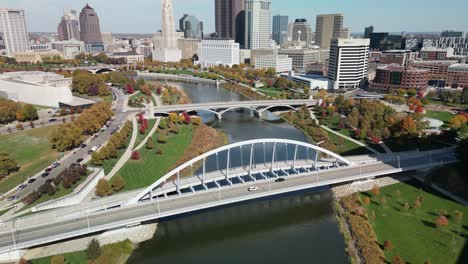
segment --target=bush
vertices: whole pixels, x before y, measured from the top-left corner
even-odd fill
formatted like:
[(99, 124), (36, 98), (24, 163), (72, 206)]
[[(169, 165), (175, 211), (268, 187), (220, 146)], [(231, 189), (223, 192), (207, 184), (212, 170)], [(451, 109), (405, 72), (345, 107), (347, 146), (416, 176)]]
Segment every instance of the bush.
[(86, 250), (86, 254), (88, 257), (88, 259), (94, 259), (98, 258), (101, 254), (102, 251), (101, 246), (98, 240), (94, 239), (92, 239), (88, 245), (87, 249)]
[(156, 152), (157, 155), (162, 155), (163, 154), (163, 150), (161, 149), (157, 149)]
[(50, 261), (51, 264), (63, 264), (67, 263), (65, 261), (65, 257), (62, 255), (55, 255), (57, 256), (53, 256)]
[(178, 134), (180, 133), (180, 129), (178, 125), (174, 125), (171, 129), (170, 132), (174, 134)]
[(163, 144), (167, 142), (167, 135), (164, 133), (159, 133), (158, 138), (157, 136), (157, 140), (158, 142)]
[(140, 160), (141, 157), (139, 152), (137, 151), (133, 151), (131, 155), (131, 159), (134, 160)]
[(150, 137), (147, 142), (146, 144), (146, 148), (149, 149), (153, 149), (154, 147), (154, 143), (152, 137)]

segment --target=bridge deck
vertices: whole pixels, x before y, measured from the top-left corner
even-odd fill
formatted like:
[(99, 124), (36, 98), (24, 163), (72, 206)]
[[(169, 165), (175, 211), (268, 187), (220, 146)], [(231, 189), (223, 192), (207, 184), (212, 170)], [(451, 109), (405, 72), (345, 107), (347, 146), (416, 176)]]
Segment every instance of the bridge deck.
[(456, 162), (455, 157), (449, 153), (433, 154), (430, 163), (427, 156), (408, 157), (400, 161), (401, 168), (394, 162), (383, 163), (379, 162), (361, 166), (356, 166), (310, 174), (288, 179), (283, 182), (277, 183), (270, 181), (260, 181), (254, 184), (260, 189), (255, 192), (248, 192), (245, 185), (234, 185), (229, 187), (190, 194), (184, 194), (175, 199), (159, 199), (121, 208), (85, 215), (81, 214), (72, 219), (60, 220), (55, 220), (53, 215), (49, 221), (25, 225), (21, 225), (21, 219), (3, 224), (0, 233), (0, 253), (12, 250), (30, 247), (100, 231), (127, 226), (161, 218), (199, 210), (288, 192), (361, 179), (400, 172), (404, 170), (427, 169), (430, 164), (434, 166), (441, 163)]

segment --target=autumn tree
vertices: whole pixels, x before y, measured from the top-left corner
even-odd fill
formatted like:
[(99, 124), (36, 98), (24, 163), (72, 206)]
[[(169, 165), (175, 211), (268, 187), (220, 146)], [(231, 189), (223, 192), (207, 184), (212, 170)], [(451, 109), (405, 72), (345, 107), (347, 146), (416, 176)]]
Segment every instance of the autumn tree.
[(118, 175), (114, 177), (111, 182), (111, 186), (113, 191), (118, 192), (124, 189), (125, 187), (125, 181), (122, 176)]
[(18, 164), (15, 160), (10, 157), (9, 158), (9, 154), (5, 152), (0, 152), (0, 178), (7, 176), (13, 172), (17, 171), (18, 169)]
[(378, 185), (374, 185), (371, 191), (372, 195), (375, 197), (379, 196), (380, 194), (380, 187)]
[(391, 251), (393, 249), (393, 245), (391, 241), (389, 240), (385, 240), (384, 243), (384, 250), (387, 251)]
[(392, 264), (402, 264), (406, 263), (404, 261), (399, 254), (398, 254), (394, 256), (392, 260)]
[(468, 120), (468, 118), (464, 115), (457, 115), (455, 116), (449, 120), (449, 124), (452, 129), (459, 129), (463, 126), (467, 124)]
[(366, 196), (363, 200), (364, 205), (368, 206), (369, 204), (370, 206), (371, 201), (369, 197)]
[(441, 215), (436, 219), (435, 223), (438, 228), (443, 228), (448, 227), (449, 222), (446, 216), (442, 215)]
[(457, 223), (461, 223), (462, 219), (463, 221), (463, 216), (464, 216), (463, 212), (459, 211), (460, 210), (455, 210), (453, 213), (454, 219), (455, 219)]
[(131, 155), (131, 159), (134, 160), (138, 160), (142, 157), (140, 157), (140, 153), (137, 151), (133, 151)]
[(100, 197), (103, 197), (111, 195), (113, 192), (110, 186), (108, 181), (104, 179), (100, 179), (97, 184), (95, 194)]
[(382, 197), (380, 201), (380, 202), (384, 207), (386, 205), (387, 201), (385, 197)]
[(154, 147), (154, 143), (152, 137), (150, 137), (147, 142), (146, 144), (146, 148), (149, 149), (153, 149)]
[(56, 256), (52, 256), (50, 262), (52, 264), (64, 264), (66, 263), (65, 258), (63, 255), (54, 255)]

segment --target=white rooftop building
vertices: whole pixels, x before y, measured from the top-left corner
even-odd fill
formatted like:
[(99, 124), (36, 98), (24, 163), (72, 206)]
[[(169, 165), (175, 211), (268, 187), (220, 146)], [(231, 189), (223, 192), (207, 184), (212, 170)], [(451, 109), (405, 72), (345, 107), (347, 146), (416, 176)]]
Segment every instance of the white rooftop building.
[(272, 55), (265, 55), (257, 57), (255, 61), (255, 69), (263, 69), (274, 68), (277, 74), (278, 73), (284, 73), (292, 71), (292, 58), (290, 58), (286, 55), (270, 54)]
[(33, 71), (31, 72), (15, 72), (5, 73), (0, 75), (0, 97), (10, 99), (15, 101), (44, 106), (59, 107), (59, 103), (63, 103), (67, 104), (72, 103), (74, 99), (70, 87), (72, 82), (72, 78), (64, 78), (64, 76), (58, 74), (45, 72)]
[(297, 75), (296, 76), (294, 72), (289, 73), (291, 74), (281, 74), (281, 76), (285, 77), (291, 80), (300, 85), (309, 87), (312, 90), (317, 90), (328, 89), (330, 81), (327, 77), (319, 75), (305, 74), (301, 74)]
[(199, 51), (198, 55), (200, 60), (196, 63), (201, 65), (203, 67), (208, 67), (220, 65), (226, 65), (231, 67), (240, 63), (240, 45), (233, 40), (202, 40), (199, 44)]

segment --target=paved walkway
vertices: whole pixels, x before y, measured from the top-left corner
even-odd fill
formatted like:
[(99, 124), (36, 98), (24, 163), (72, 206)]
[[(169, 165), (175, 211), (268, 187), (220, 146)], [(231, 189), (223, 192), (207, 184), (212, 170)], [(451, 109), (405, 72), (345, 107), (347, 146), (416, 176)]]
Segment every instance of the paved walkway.
[(105, 177), (106, 180), (110, 180), (123, 166), (130, 158), (131, 156), (133, 147), (137, 139), (138, 131), (138, 124), (135, 116), (132, 119), (133, 129), (132, 136), (129, 144), (126, 151), (124, 153), (120, 159), (111, 171)]
[(381, 153), (372, 148), (365, 144), (350, 137), (344, 135), (331, 129), (326, 126), (323, 125), (320, 127), (334, 134), (350, 141), (354, 143), (367, 149), (373, 153), (377, 155), (380, 155)]

